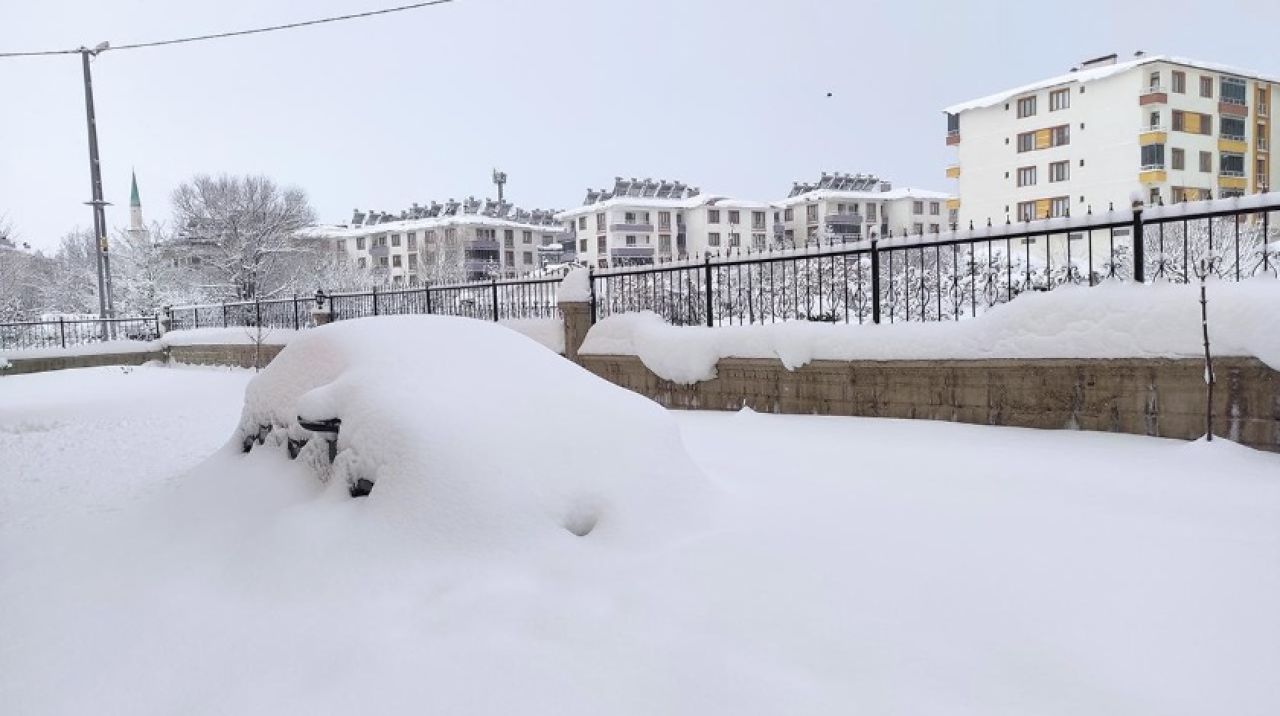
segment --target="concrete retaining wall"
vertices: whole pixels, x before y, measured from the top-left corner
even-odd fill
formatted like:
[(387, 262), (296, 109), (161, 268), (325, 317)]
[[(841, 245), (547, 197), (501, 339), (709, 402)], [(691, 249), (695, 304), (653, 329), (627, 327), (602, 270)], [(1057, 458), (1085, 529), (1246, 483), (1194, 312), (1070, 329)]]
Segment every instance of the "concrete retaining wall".
[[(1203, 362), (1194, 359), (902, 361), (816, 361), (793, 371), (772, 359), (721, 359), (715, 379), (685, 386), (657, 377), (635, 356), (583, 355), (579, 363), (596, 374), (672, 408), (734, 410), (747, 406), (760, 412), (947, 420), (967, 423), (1061, 429), (1083, 429), (1189, 439), (1205, 434)], [(1280, 451), (1280, 374), (1254, 358), (1215, 358), (1215, 434), (1261, 449)]]
[[(168, 358), (175, 363), (198, 365), (214, 365), (250, 368), (255, 368), (255, 345), (232, 344), (221, 345), (196, 345), (170, 346), (168, 350)], [(259, 368), (265, 367), (285, 347), (281, 345), (262, 345), (261, 350), (261, 364)]]
[(154, 360), (159, 361), (166, 361), (166, 354), (162, 351), (138, 352), (108, 353), (99, 354), (56, 356), (33, 358), (8, 358), (9, 367), (0, 370), (0, 376), (35, 373), (67, 369), (107, 366), (137, 366)]

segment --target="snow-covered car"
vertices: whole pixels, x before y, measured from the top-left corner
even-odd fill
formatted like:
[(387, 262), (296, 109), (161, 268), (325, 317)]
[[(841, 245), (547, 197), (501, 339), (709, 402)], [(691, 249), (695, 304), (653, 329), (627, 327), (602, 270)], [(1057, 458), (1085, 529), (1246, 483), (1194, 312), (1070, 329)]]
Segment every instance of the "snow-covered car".
[(330, 493), (366, 497), (368, 507), (454, 531), (479, 531), (485, 534), (539, 531), (550, 527), (580, 536), (617, 531), (649, 532), (695, 515), (705, 490), (704, 478), (688, 456), (674, 421), (659, 405), (593, 375), (536, 342), (502, 326), (473, 319), (430, 316), (395, 316), (339, 322), (296, 337), (249, 385), (235, 443), (252, 458), (266, 449), (307, 464)]

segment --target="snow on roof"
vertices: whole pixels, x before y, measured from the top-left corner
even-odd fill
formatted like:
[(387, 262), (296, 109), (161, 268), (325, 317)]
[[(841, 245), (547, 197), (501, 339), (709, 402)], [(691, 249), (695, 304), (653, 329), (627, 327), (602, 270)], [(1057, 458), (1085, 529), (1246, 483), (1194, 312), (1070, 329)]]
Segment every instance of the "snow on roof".
[(1146, 55), (1135, 59), (1104, 66), (1084, 68), (976, 99), (955, 104), (943, 109), (944, 113), (953, 114), (1003, 103), (1016, 96), (1064, 84), (1090, 82), (1116, 75), (1146, 64), (1162, 62), (1227, 74), (1280, 83), (1280, 77), (1267, 75), (1256, 70), (1244, 69), (1192, 59), (1163, 55)]
[(448, 216), (392, 221), (366, 226), (332, 225), (319, 225), (306, 228), (296, 234), (302, 238), (338, 238), (364, 236), (463, 225), (469, 225), (527, 230), (545, 233), (563, 233), (564, 227), (553, 224), (540, 224), (516, 221), (479, 214), (463, 214)]
[(662, 209), (690, 209), (719, 200), (730, 200), (726, 197), (700, 194), (691, 197), (674, 199), (670, 198), (645, 197), (637, 196), (619, 196), (564, 211), (554, 215), (558, 219), (563, 219), (580, 215), (594, 213), (615, 207), (642, 207)]
[(780, 201), (776, 205), (784, 207), (827, 199), (876, 201), (908, 199), (943, 200), (954, 198), (954, 195), (943, 192), (907, 187), (903, 187), (885, 191), (848, 191), (821, 189), (800, 194)]

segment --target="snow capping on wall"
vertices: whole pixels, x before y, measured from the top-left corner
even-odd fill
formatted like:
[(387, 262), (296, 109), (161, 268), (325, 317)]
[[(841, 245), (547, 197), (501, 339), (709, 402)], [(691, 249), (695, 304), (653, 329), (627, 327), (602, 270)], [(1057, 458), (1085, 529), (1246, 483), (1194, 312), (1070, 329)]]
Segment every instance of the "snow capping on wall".
[[(795, 321), (774, 324), (718, 327), (674, 327), (652, 312), (614, 315), (593, 326), (579, 351), (583, 355), (635, 355), (656, 375), (682, 385), (713, 379), (720, 358), (776, 358), (791, 371), (815, 360), (862, 360), (1190, 358), (1203, 356), (1198, 285), (1153, 284), (1141, 285), (1108, 282), (1097, 287), (1067, 286), (1050, 292), (1026, 294), (1009, 303), (994, 307), (977, 319), (935, 323), (830, 324)], [(1207, 289), (1211, 347), (1215, 355), (1252, 356), (1280, 370), (1280, 281), (1267, 276), (1236, 283), (1212, 281)]]

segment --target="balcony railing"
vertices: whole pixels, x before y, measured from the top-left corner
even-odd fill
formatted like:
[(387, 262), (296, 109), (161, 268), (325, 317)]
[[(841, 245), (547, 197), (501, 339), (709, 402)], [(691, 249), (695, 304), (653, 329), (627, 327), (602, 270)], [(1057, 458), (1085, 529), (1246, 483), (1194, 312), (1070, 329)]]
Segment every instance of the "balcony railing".
[(951, 130), (947, 132), (946, 139), (946, 145), (955, 145), (960, 143), (960, 134), (959, 130)]
[(1246, 176), (1244, 171), (1233, 170), (1223, 169), (1218, 173), (1223, 177), (1242, 178)]
[(1143, 126), (1138, 130), (1140, 134), (1152, 132), (1164, 132), (1168, 131), (1166, 125), (1162, 124)]
[(651, 257), (654, 253), (654, 246), (622, 246), (620, 247), (613, 247), (610, 251), (611, 255), (617, 257)]
[(389, 248), (385, 245), (371, 247), (369, 251), (371, 257), (377, 258), (389, 256)]
[(1153, 171), (1164, 170), (1166, 166), (1165, 162), (1157, 162), (1159, 163), (1143, 164), (1140, 170), (1144, 172), (1149, 171)]
[(862, 215), (855, 212), (836, 212), (828, 213), (825, 217), (826, 224), (847, 224), (860, 225), (863, 221)]
[(499, 242), (495, 239), (470, 239), (465, 245), (467, 249), (497, 251), (499, 248)]
[(652, 223), (630, 223), (624, 222), (622, 223), (616, 223), (611, 225), (610, 230), (616, 232), (652, 233), (655, 229)]

